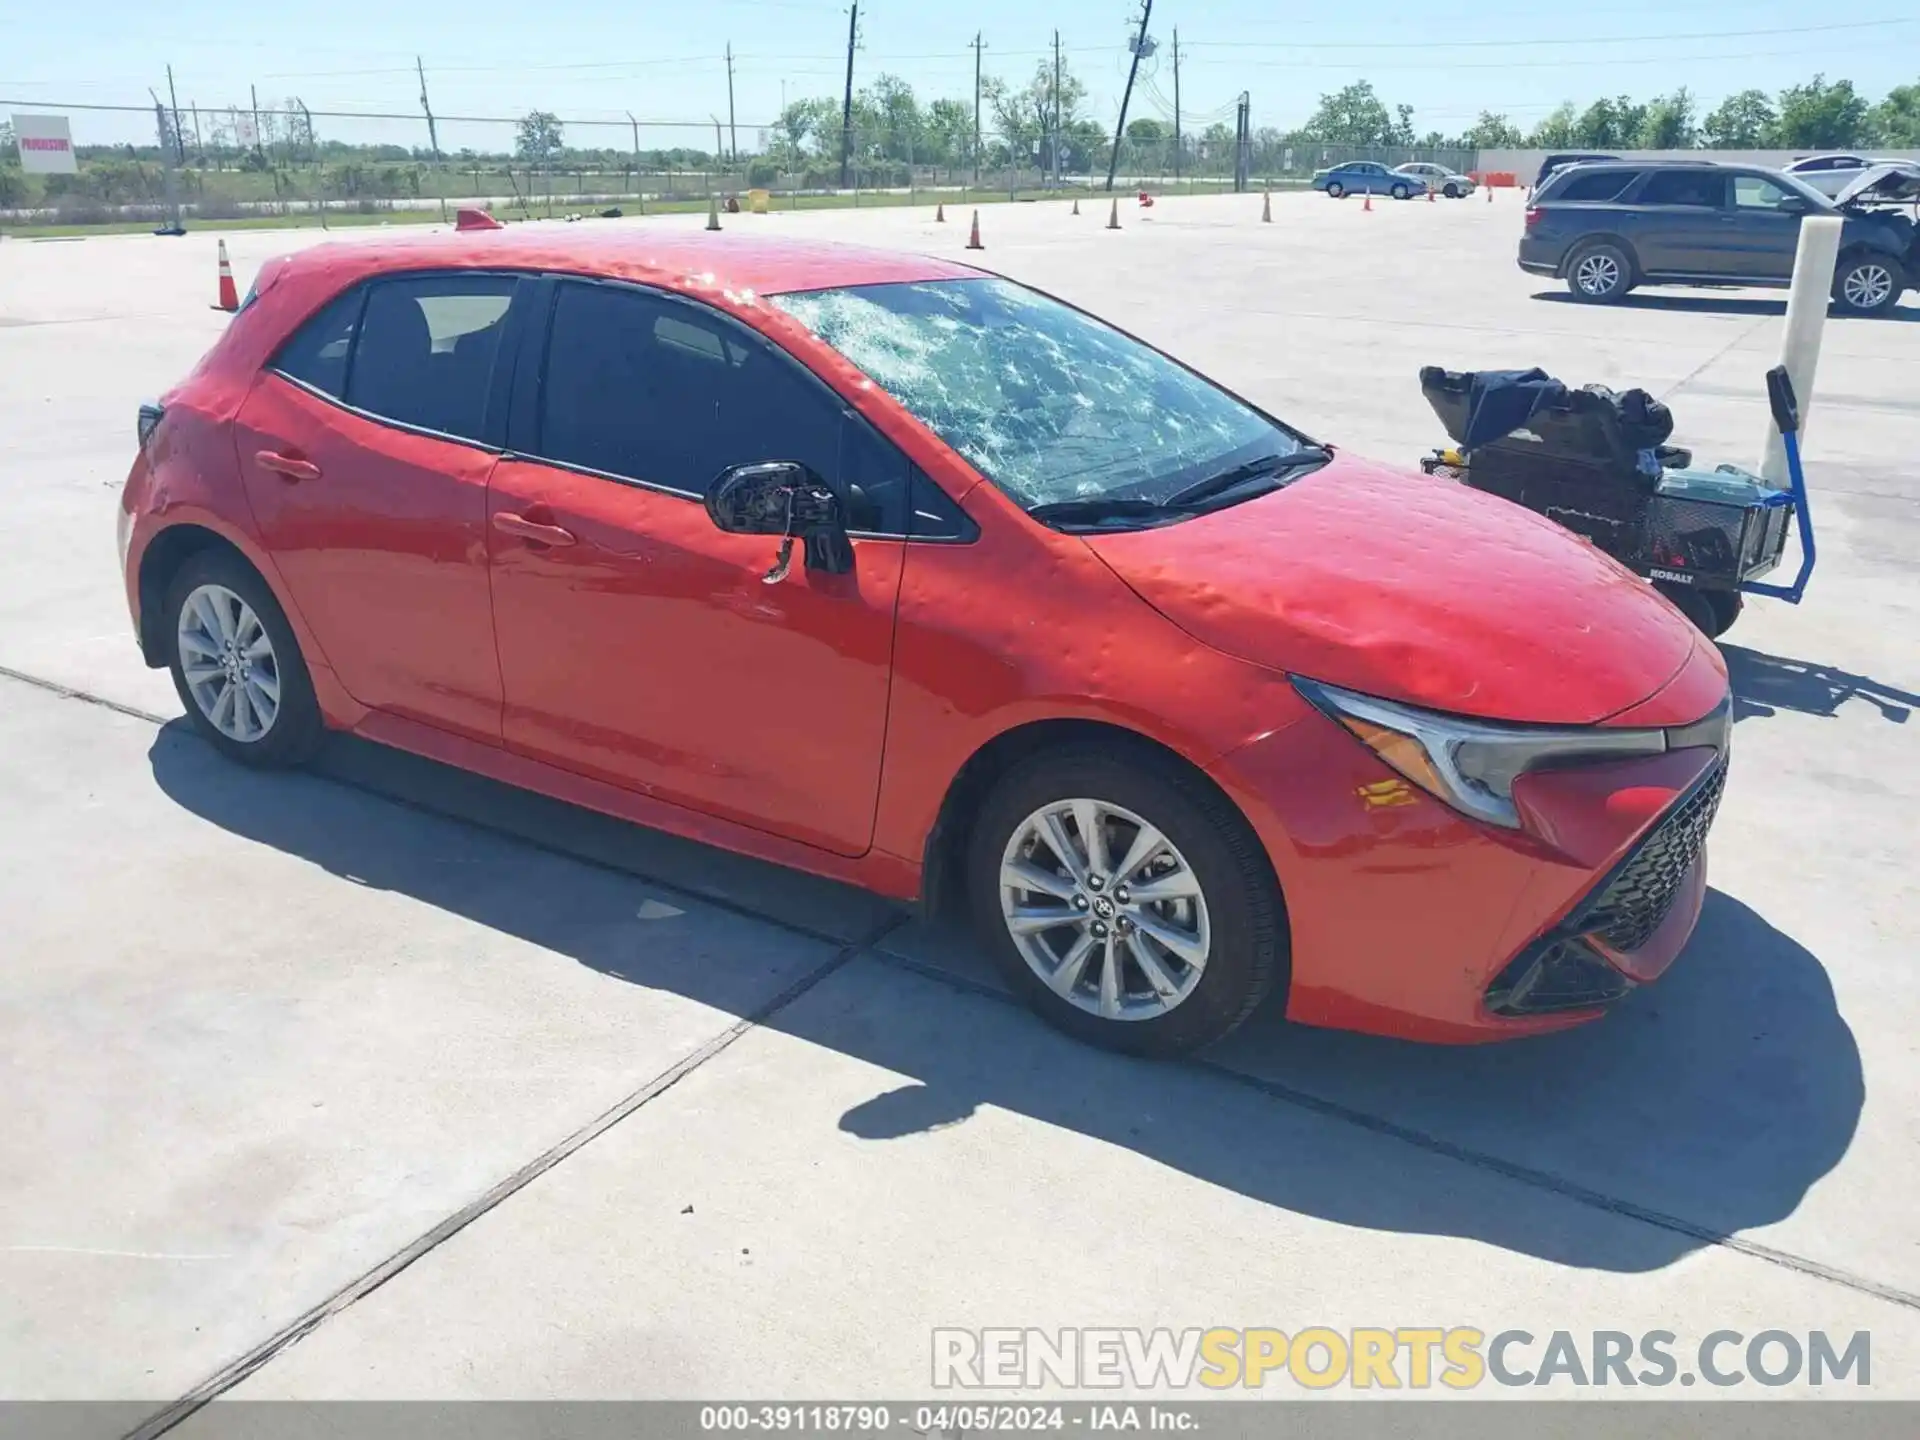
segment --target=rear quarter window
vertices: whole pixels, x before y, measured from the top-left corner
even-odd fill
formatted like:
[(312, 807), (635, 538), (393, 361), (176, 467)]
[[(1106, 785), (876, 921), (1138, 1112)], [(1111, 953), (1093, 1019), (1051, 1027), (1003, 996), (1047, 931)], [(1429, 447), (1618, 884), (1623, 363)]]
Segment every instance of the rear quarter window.
[(350, 353), (366, 295), (365, 287), (357, 287), (335, 298), (310, 318), (283, 344), (271, 363), (271, 368), (321, 393), (339, 400), (344, 394)]

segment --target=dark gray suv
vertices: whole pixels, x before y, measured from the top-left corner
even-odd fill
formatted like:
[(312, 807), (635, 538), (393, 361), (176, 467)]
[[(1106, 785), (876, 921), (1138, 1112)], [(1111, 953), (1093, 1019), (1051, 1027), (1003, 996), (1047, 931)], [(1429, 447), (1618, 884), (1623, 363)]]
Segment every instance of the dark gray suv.
[(1790, 280), (1803, 215), (1836, 213), (1844, 218), (1842, 246), (1832, 290), (1837, 309), (1859, 315), (1891, 311), (1906, 288), (1920, 277), (1920, 250), (1912, 217), (1874, 205), (1904, 200), (1920, 183), (1916, 167), (1879, 167), (1833, 200), (1783, 172), (1710, 162), (1642, 163), (1578, 163), (1555, 172), (1531, 200), (1518, 253), (1518, 265), (1527, 272), (1564, 278), (1576, 299), (1593, 302), (1615, 302), (1637, 285), (1785, 286)]

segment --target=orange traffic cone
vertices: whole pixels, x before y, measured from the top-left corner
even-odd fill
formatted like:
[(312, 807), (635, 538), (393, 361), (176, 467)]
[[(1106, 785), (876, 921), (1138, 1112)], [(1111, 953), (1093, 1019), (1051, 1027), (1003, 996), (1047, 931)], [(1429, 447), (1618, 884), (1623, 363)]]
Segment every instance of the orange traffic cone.
[(710, 193), (709, 214), (705, 228), (708, 231), (720, 231), (722, 227), (719, 218), (717, 196)]
[(1433, 187), (1429, 185), (1426, 191), (1426, 198), (1429, 203), (1435, 203), (1436, 197), (1436, 193)]
[(1109, 220), (1105, 228), (1112, 230), (1121, 228), (1118, 218), (1117, 197), (1112, 202)]
[(1270, 191), (1263, 193), (1263, 211), (1260, 220), (1265, 223), (1271, 223), (1271, 202)]
[(1494, 191), (1492, 185), (1488, 184), (1486, 188), (1486, 193), (1487, 201), (1490, 205), (1494, 200)]
[(1081, 214), (1078, 199), (1076, 196), (1072, 203), (1072, 208), (1071, 215), (1078, 216)]
[(983, 250), (984, 246), (981, 240), (978, 210), (973, 211), (970, 235), (965, 248), (973, 250)]
[(236, 312), (239, 308), (239, 298), (224, 239), (218, 242), (218, 271), (217, 300), (213, 308), (228, 312)]
[(1371, 190), (1364, 192), (1363, 201), (1363, 211), (1367, 212), (1371, 212), (1372, 208), (1371, 203)]
[(937, 223), (944, 223), (945, 219), (943, 202), (939, 202), (936, 207), (936, 214), (934, 218)]

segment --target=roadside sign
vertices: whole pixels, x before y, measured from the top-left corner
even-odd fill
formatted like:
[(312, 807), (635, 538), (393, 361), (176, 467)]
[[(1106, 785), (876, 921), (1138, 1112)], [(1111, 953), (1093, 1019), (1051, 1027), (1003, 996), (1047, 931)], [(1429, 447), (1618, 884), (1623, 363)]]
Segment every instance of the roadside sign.
[(14, 114), (12, 122), (23, 172), (45, 174), (74, 174), (78, 169), (67, 116)]

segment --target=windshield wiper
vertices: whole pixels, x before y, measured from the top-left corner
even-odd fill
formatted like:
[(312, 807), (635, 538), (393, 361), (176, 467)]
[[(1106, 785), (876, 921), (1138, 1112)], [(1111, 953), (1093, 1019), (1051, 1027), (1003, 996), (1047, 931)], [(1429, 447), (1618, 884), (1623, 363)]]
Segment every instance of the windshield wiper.
[(1109, 519), (1164, 518), (1172, 507), (1150, 500), (1135, 498), (1086, 497), (1042, 504), (1029, 509), (1028, 514), (1037, 521), (1073, 524), (1095, 524)]
[(1292, 470), (1329, 461), (1332, 453), (1321, 447), (1305, 447), (1285, 455), (1264, 456), (1233, 467), (1188, 486), (1170, 496), (1162, 504), (1169, 509), (1191, 507), (1224, 494), (1253, 479), (1275, 477)]

